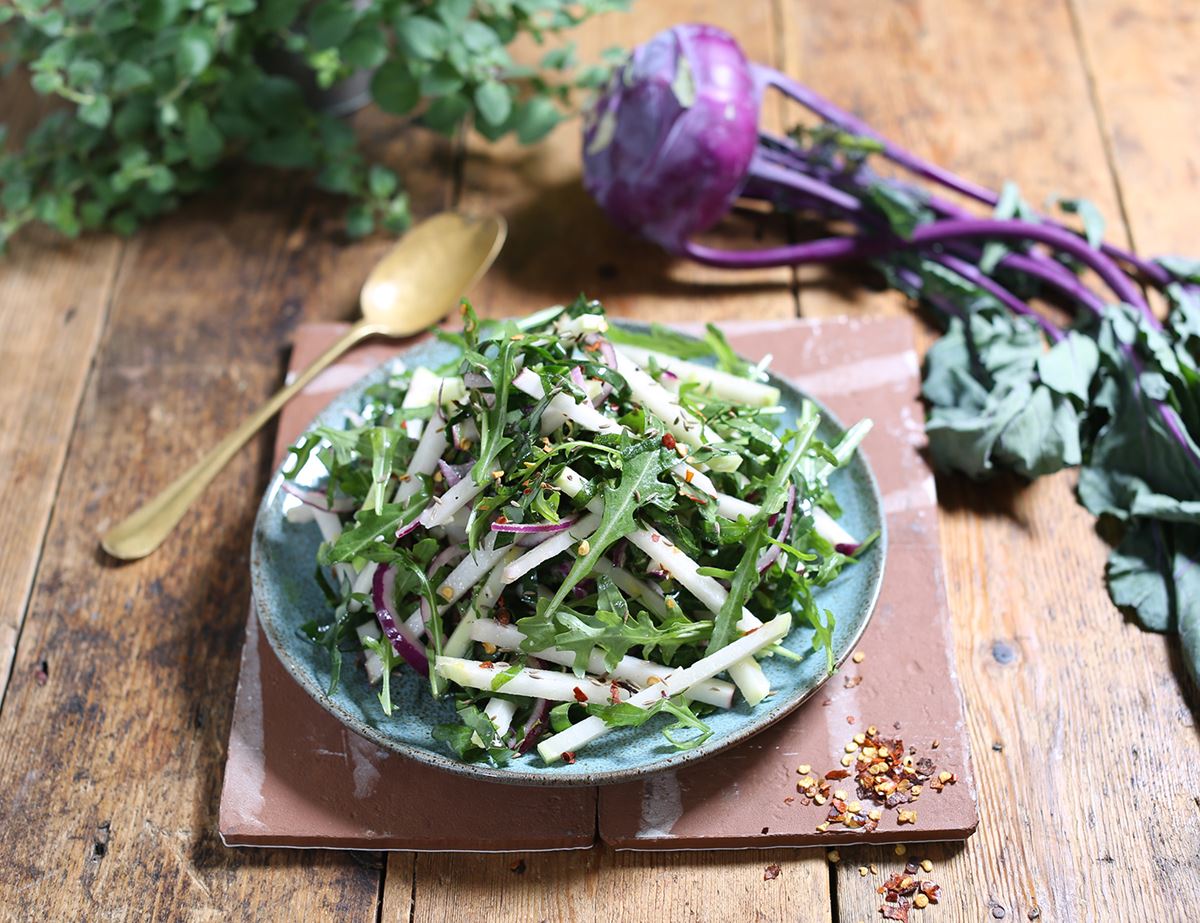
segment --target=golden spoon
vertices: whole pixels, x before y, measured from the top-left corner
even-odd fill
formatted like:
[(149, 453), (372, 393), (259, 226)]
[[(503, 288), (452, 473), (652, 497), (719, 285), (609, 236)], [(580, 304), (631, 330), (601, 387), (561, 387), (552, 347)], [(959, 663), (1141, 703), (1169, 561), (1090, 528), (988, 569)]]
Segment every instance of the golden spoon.
[(499, 216), (474, 217), (448, 212), (433, 216), (411, 229), (375, 266), (360, 292), (361, 319), (320, 357), (197, 463), (148, 503), (106, 533), (100, 543), (111, 556), (128, 561), (142, 558), (156, 549), (185, 514), (190, 505), (249, 438), (314, 377), (355, 344), (370, 336), (405, 337), (421, 331), (441, 320), (492, 263), (503, 245), (507, 226)]

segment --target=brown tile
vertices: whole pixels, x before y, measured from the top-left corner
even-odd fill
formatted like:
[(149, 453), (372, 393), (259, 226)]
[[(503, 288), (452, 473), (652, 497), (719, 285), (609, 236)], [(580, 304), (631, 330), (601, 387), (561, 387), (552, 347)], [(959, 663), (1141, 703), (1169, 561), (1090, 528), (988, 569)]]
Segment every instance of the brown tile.
[[(809, 702), (778, 724), (745, 743), (695, 766), (632, 783), (600, 789), (600, 835), (612, 847), (639, 849), (682, 849), (959, 839), (969, 836), (978, 822), (962, 701), (956, 678), (939, 543), (934, 481), (918, 450), (924, 441), (918, 365), (908, 318), (846, 319), (811, 322), (790, 322), (729, 326), (727, 336), (736, 350), (752, 360), (773, 353), (772, 368), (825, 402), (845, 424), (866, 416), (877, 422), (863, 446), (879, 481), (889, 525), (889, 557), (879, 606), (857, 650), (865, 655), (861, 663), (848, 662)], [(872, 724), (903, 739), (959, 779), (939, 793), (926, 788), (915, 802), (918, 824), (897, 826), (895, 810), (886, 810), (874, 834), (836, 828), (817, 833), (829, 807), (802, 804), (796, 790), (797, 766), (808, 763), (816, 774), (840, 766), (846, 742)], [(852, 779), (832, 785), (854, 795)]]
[[(888, 510), (891, 552), (879, 609), (859, 648), (867, 655), (861, 664), (850, 663), (801, 711), (750, 741), (691, 769), (600, 791), (600, 829), (605, 841), (622, 848), (719, 848), (844, 841), (862, 836), (814, 833), (824, 809), (783, 801), (795, 794), (796, 766), (805, 762), (820, 770), (837, 765), (846, 739), (871, 723), (888, 728), (899, 718), (905, 740), (922, 747), (939, 738), (934, 760), (961, 780), (941, 793), (925, 792), (917, 804), (919, 824), (896, 829), (894, 812), (887, 812), (873, 840), (955, 839), (968, 835), (976, 823), (974, 792), (946, 612), (932, 477), (917, 451), (923, 437), (921, 408), (916, 398), (918, 371), (910, 322), (903, 318), (809, 322), (785, 321), (728, 325), (733, 346), (753, 359), (772, 351), (773, 368), (809, 389), (846, 421), (870, 415), (878, 424), (866, 443)], [(596, 791), (529, 789), (468, 782), (380, 750), (344, 729), (287, 676), (251, 619), (233, 725), (221, 814), (221, 832), (230, 844), (409, 849), (525, 850), (581, 847), (593, 843)], [(397, 349), (374, 344), (360, 349), (320, 377), (283, 412), (280, 424), (280, 450), (334, 395)], [(309, 325), (299, 330), (291, 366), (303, 367), (344, 329), (339, 325)], [(447, 824), (447, 817), (472, 817), (472, 830)], [(841, 677), (862, 675), (861, 682), (848, 688)]]

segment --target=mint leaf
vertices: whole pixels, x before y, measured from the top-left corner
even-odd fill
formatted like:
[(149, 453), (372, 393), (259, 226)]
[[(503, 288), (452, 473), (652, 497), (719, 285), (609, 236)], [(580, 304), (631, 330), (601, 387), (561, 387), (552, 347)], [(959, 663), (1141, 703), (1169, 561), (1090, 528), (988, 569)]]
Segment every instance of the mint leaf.
[(485, 122), (494, 126), (502, 125), (508, 118), (512, 109), (512, 97), (510, 91), (506, 85), (496, 80), (486, 80), (475, 90), (474, 99), (476, 109)]
[(391, 60), (382, 65), (373, 76), (371, 83), (371, 94), (376, 103), (387, 112), (397, 115), (405, 115), (415, 107), (420, 97), (418, 80), (413, 76), (405, 62), (398, 60)]

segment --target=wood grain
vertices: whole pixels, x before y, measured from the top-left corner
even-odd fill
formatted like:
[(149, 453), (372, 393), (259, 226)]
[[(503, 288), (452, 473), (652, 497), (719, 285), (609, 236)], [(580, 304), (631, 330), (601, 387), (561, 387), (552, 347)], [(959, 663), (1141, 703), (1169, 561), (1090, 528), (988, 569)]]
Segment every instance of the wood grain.
[(1195, 255), (1198, 250), (1193, 209), (1173, 205), (1194, 200), (1200, 184), (1200, 73), (1196, 66), (1196, 49), (1200, 40), (1200, 10), (1193, 4), (1161, 0), (1069, 0), (1096, 102), (1129, 233), (1138, 251), (1144, 255), (1176, 254)]
[(0, 705), (4, 698), (16, 646), (68, 446), (91, 363), (98, 344), (123, 244), (106, 239), (51, 245), (20, 241), (12, 247), (0, 282), (0, 354), (0, 433), (0, 469), (7, 473), (0, 481), (0, 607)]
[[(0, 471), (7, 473), (0, 481), (0, 642), (0, 704), (2, 708), (12, 662), (70, 436), (99, 339), (124, 244), (114, 239), (61, 240), (35, 230), (15, 241), (0, 265), (0, 433)], [(0, 80), (0, 124), (7, 124), (17, 145), (47, 109), (17, 74)]]
[[(814, 877), (829, 877), (823, 856), (810, 850), (755, 850), (724, 852), (615, 852), (605, 847), (580, 852), (481, 856), (429, 854), (417, 856), (414, 923), (522, 923), (545, 921), (568, 923), (684, 923), (688, 921), (723, 919), (740, 921), (806, 923), (825, 923), (831, 919), (828, 893), (814, 887)], [(384, 923), (406, 920), (404, 916), (389, 915), (385, 901)]]
[[(225, 195), (194, 204), (136, 238), (112, 298), (110, 317), (71, 443), (37, 578), (1, 723), (0, 818), (5, 860), (0, 866), (0, 913), (28, 919), (113, 919), (129, 913), (155, 919), (374, 919), (383, 864), (336, 852), (244, 851), (225, 848), (216, 837), (216, 810), (249, 590), (247, 562), (250, 528), (272, 454), (269, 431), (237, 457), (158, 553), (140, 562), (120, 566), (100, 555), (95, 536), (160, 487), (278, 386), (292, 326), (300, 319), (346, 318), (369, 265), (390, 240), (348, 246), (338, 227), (343, 204), (311, 193), (305, 179), (245, 170), (232, 176)], [(393, 134), (378, 146), (387, 159), (427, 165), (408, 176), (418, 215), (443, 207), (449, 195), (454, 154), (445, 143)], [(43, 348), (40, 362), (52, 362), (54, 351)], [(379, 129), (368, 118), (363, 127), (368, 136)]]
[[(1074, 474), (1063, 474), (1027, 487), (1003, 478), (982, 489), (959, 478), (939, 477), (944, 557), (980, 790), (981, 829), (965, 848), (934, 857), (952, 919), (1021, 918), (1040, 912), (1045, 919), (1171, 918), (1172, 909), (1200, 897), (1196, 855), (1200, 850), (1194, 821), (1198, 784), (1194, 719), (1180, 691), (1178, 668), (1162, 639), (1127, 625), (1107, 600), (1102, 575), (1105, 546), (1073, 496)], [(1125, 237), (1087, 81), (1065, 4), (1025, 4), (1017, 17), (1009, 4), (943, 2), (787, 6), (785, 49), (797, 76), (868, 118), (877, 128), (936, 161), (992, 186), (1013, 177), (1034, 203), (1051, 194), (1085, 193), (1113, 219), (1116, 239)], [(909, 310), (895, 294), (863, 294), (862, 272), (807, 272), (802, 276), (801, 305), (803, 314)], [(879, 906), (875, 877), (860, 878), (857, 868), (873, 861), (882, 872), (904, 865), (886, 850), (847, 851), (836, 882), (841, 920), (869, 919)], [(1155, 57), (1149, 34), (1142, 34), (1141, 57)], [(1111, 24), (1103, 30), (1108, 43), (1123, 41)], [(1153, 867), (1176, 872), (1170, 879), (1149, 870)], [(1112, 46), (1105, 60), (1122, 59)]]

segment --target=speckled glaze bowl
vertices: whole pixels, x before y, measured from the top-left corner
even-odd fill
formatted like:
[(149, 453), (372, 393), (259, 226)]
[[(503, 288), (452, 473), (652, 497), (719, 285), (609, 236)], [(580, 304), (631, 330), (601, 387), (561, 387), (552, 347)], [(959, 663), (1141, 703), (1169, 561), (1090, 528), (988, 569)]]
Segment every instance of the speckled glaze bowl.
[[(426, 679), (403, 667), (392, 676), (393, 714), (388, 718), (353, 655), (345, 655), (341, 681), (333, 695), (328, 695), (329, 661), (325, 650), (307, 640), (299, 626), (330, 610), (313, 576), (320, 535), (315, 523), (292, 524), (285, 519), (282, 471), (276, 472), (266, 491), (255, 522), (251, 560), (253, 590), (259, 623), (286, 669), (315, 700), (350, 729), (386, 749), (459, 775), (521, 785), (586, 786), (626, 781), (700, 760), (742, 741), (784, 717), (814, 693), (828, 679), (825, 654), (811, 651), (812, 630), (800, 624), (785, 640), (788, 648), (806, 655), (800, 663), (774, 656), (761, 661), (774, 693), (754, 710), (739, 699), (735, 707), (706, 717), (714, 733), (702, 746), (677, 752), (657, 730), (664, 719), (655, 719), (642, 728), (617, 728), (587, 747), (574, 764), (543, 765), (535, 750), (501, 768), (482, 763), (463, 763), (430, 735), (435, 725), (456, 720), (451, 702), (432, 700)], [(834, 654), (839, 665), (852, 651), (873, 612), (883, 578), (887, 539), (879, 489), (865, 457), (860, 452), (848, 466), (836, 472), (831, 483), (844, 510), (840, 522), (853, 534), (864, 536), (879, 529), (881, 538), (817, 597), (819, 605), (835, 613)], [(405, 366), (438, 366), (454, 358), (456, 347), (429, 338), (372, 372), (337, 397), (316, 421), (337, 428), (345, 424), (346, 414), (361, 407), (364, 391)], [(794, 420), (806, 395), (784, 379), (771, 376), (788, 411), (780, 419)], [(843, 431), (840, 423), (822, 406), (821, 438), (831, 442)], [(649, 330), (630, 323), (629, 329)]]

